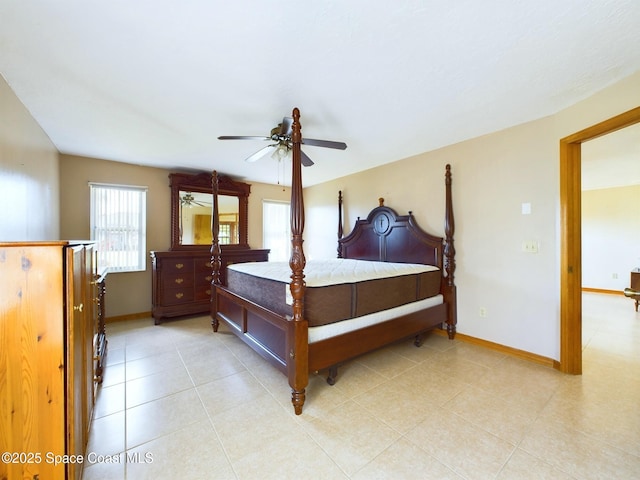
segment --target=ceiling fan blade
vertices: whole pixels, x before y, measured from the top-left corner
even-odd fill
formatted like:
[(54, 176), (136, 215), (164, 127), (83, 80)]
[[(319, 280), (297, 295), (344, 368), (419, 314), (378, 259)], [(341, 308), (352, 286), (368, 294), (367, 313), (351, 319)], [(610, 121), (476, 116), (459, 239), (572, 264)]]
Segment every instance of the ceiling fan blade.
[(345, 142), (337, 142), (333, 141), (302, 138), (302, 144), (314, 146), (344, 150), (348, 147)]
[(314, 163), (302, 150), (301, 153), (301, 162), (303, 166), (308, 167), (314, 165)]
[(284, 117), (281, 124), (280, 135), (289, 137), (292, 133), (292, 127), (293, 119), (290, 117)]
[(271, 140), (271, 138), (270, 137), (258, 136), (218, 136), (220, 137), (216, 137), (220, 140)]
[(254, 162), (267, 155), (271, 153), (278, 146), (276, 145), (269, 145), (259, 150), (247, 158), (246, 157), (245, 161), (250, 162)]

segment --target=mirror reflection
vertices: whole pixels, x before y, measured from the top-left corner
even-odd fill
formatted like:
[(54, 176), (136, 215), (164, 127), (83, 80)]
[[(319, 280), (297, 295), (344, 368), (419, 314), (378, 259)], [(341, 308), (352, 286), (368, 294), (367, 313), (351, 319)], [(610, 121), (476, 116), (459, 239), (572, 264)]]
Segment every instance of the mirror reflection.
[[(211, 227), (212, 213), (212, 194), (179, 190), (180, 206), (180, 245), (210, 245), (212, 241)], [(220, 229), (219, 230), (219, 238), (220, 244), (239, 244), (239, 198), (235, 196), (219, 195), (218, 200)]]

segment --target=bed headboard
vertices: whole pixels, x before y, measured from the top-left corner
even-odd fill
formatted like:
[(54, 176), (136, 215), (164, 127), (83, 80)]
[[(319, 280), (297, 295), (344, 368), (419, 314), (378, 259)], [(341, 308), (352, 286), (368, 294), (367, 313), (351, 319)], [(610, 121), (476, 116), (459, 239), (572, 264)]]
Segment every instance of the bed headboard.
[[(417, 224), (411, 212), (407, 215), (399, 215), (391, 208), (384, 206), (384, 199), (380, 198), (378, 207), (374, 208), (364, 220), (359, 218), (350, 234), (338, 240), (339, 246), (339, 257), (344, 258), (402, 263), (417, 263), (433, 265), (443, 269), (443, 255), (444, 241), (443, 237), (434, 236), (422, 230)], [(341, 194), (338, 199), (341, 203)]]

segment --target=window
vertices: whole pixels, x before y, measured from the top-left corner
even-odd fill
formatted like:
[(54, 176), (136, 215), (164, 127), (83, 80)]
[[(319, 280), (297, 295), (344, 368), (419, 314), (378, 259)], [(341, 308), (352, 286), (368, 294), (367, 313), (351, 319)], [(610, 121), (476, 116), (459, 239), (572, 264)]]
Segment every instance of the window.
[(110, 272), (119, 272), (142, 271), (146, 270), (146, 198), (147, 188), (143, 187), (90, 183), (90, 210), (91, 240), (96, 241), (97, 262), (100, 267), (107, 267)]
[(290, 259), (291, 245), (290, 222), (290, 204), (287, 202), (282, 202), (267, 200), (263, 200), (263, 244), (264, 248), (270, 249), (269, 261), (287, 261)]

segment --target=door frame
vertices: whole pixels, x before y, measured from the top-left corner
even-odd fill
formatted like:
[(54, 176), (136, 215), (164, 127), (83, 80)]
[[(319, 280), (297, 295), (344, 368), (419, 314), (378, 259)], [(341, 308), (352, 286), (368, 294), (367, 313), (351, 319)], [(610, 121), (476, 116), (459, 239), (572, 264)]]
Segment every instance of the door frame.
[(582, 274), (581, 241), (581, 144), (585, 142), (640, 122), (640, 106), (575, 133), (560, 140), (560, 213), (561, 235), (560, 290), (560, 363), (554, 366), (564, 373), (575, 374), (582, 374)]

